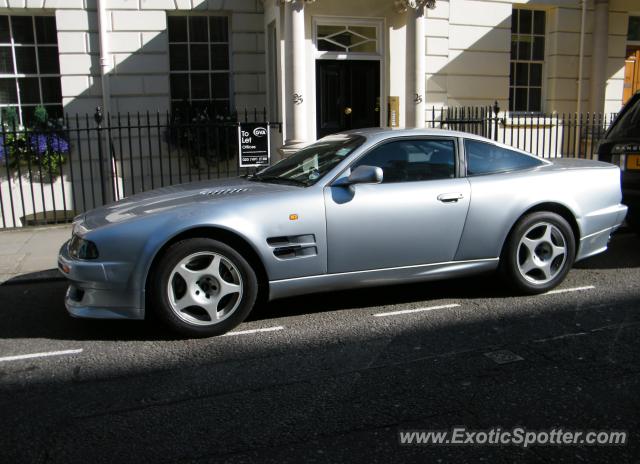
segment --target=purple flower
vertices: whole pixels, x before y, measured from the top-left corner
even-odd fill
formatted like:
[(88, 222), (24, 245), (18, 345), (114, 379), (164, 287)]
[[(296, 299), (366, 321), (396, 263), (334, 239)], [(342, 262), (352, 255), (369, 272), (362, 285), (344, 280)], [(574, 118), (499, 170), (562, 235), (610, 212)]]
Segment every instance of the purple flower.
[(49, 134), (39, 133), (35, 133), (29, 135), (29, 144), (31, 149), (37, 157), (39, 157), (45, 154), (49, 151), (54, 153), (65, 154), (69, 153), (69, 142), (58, 134), (53, 133)]

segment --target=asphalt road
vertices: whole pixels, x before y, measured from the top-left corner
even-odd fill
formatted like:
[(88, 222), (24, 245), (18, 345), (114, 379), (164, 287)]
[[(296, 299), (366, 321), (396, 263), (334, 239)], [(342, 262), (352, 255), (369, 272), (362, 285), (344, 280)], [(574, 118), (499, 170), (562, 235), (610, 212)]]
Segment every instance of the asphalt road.
[[(103, 462), (381, 462), (476, 462), (499, 463), (528, 462), (640, 462), (640, 237), (626, 231), (616, 235), (607, 253), (578, 264), (557, 293), (531, 297), (515, 297), (504, 290), (494, 276), (311, 296), (275, 302), (261, 309), (229, 336), (196, 340), (178, 340), (151, 323), (73, 320), (63, 308), (64, 282), (0, 285), (0, 462), (98, 463)], [(399, 430), (448, 430), (456, 425), (474, 429), (522, 427), (535, 431), (554, 428), (629, 431), (627, 446), (530, 446), (399, 446)], [(22, 355), (53, 352), (24, 360)]]

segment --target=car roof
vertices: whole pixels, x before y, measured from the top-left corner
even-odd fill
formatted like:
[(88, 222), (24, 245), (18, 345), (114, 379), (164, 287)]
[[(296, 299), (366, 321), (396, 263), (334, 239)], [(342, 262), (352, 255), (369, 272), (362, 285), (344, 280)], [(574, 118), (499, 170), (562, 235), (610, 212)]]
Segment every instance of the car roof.
[(458, 137), (471, 138), (479, 140), (490, 140), (485, 137), (465, 132), (444, 129), (434, 128), (408, 129), (380, 128), (364, 128), (341, 132), (341, 134), (348, 134), (361, 135), (371, 140), (376, 139), (386, 139), (392, 137), (417, 136), (429, 136), (452, 137)]
[[(356, 129), (326, 136), (330, 139), (332, 136), (359, 135), (365, 137), (368, 142), (375, 143), (380, 142), (395, 137), (435, 136), (444, 137), (457, 137), (476, 140), (490, 143), (503, 148), (521, 153), (530, 156), (536, 156), (526, 151), (479, 135), (466, 132), (435, 128), (405, 129), (381, 128), (365, 128), (361, 129)], [(547, 159), (542, 161), (550, 163)], [(540, 157), (535, 158), (542, 159)]]

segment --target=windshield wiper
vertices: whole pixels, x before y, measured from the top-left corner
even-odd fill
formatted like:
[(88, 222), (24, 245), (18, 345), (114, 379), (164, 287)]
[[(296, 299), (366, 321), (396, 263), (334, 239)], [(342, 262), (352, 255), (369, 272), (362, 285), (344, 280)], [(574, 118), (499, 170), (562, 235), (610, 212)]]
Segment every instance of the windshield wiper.
[(288, 178), (284, 178), (276, 176), (266, 176), (254, 175), (248, 179), (253, 180), (261, 182), (274, 183), (278, 183), (296, 185), (307, 187), (307, 183), (303, 181), (296, 179)]

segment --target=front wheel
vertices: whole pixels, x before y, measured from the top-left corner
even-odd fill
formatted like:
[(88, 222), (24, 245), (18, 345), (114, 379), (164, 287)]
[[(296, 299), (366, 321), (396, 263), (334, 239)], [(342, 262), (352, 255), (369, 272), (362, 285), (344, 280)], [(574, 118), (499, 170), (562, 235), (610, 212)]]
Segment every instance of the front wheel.
[(256, 301), (258, 286), (256, 274), (242, 255), (224, 243), (209, 238), (195, 238), (178, 242), (170, 247), (158, 262), (151, 279), (150, 293), (152, 309), (162, 322), (181, 334), (195, 337), (219, 335), (230, 330), (242, 322), (250, 312)]
[(536, 294), (548, 291), (560, 284), (564, 279), (571, 268), (575, 258), (575, 241), (571, 227), (564, 218), (557, 214), (549, 212), (537, 212), (525, 216), (517, 223), (509, 237), (501, 259), (501, 268), (508, 280), (518, 291), (528, 294)]

